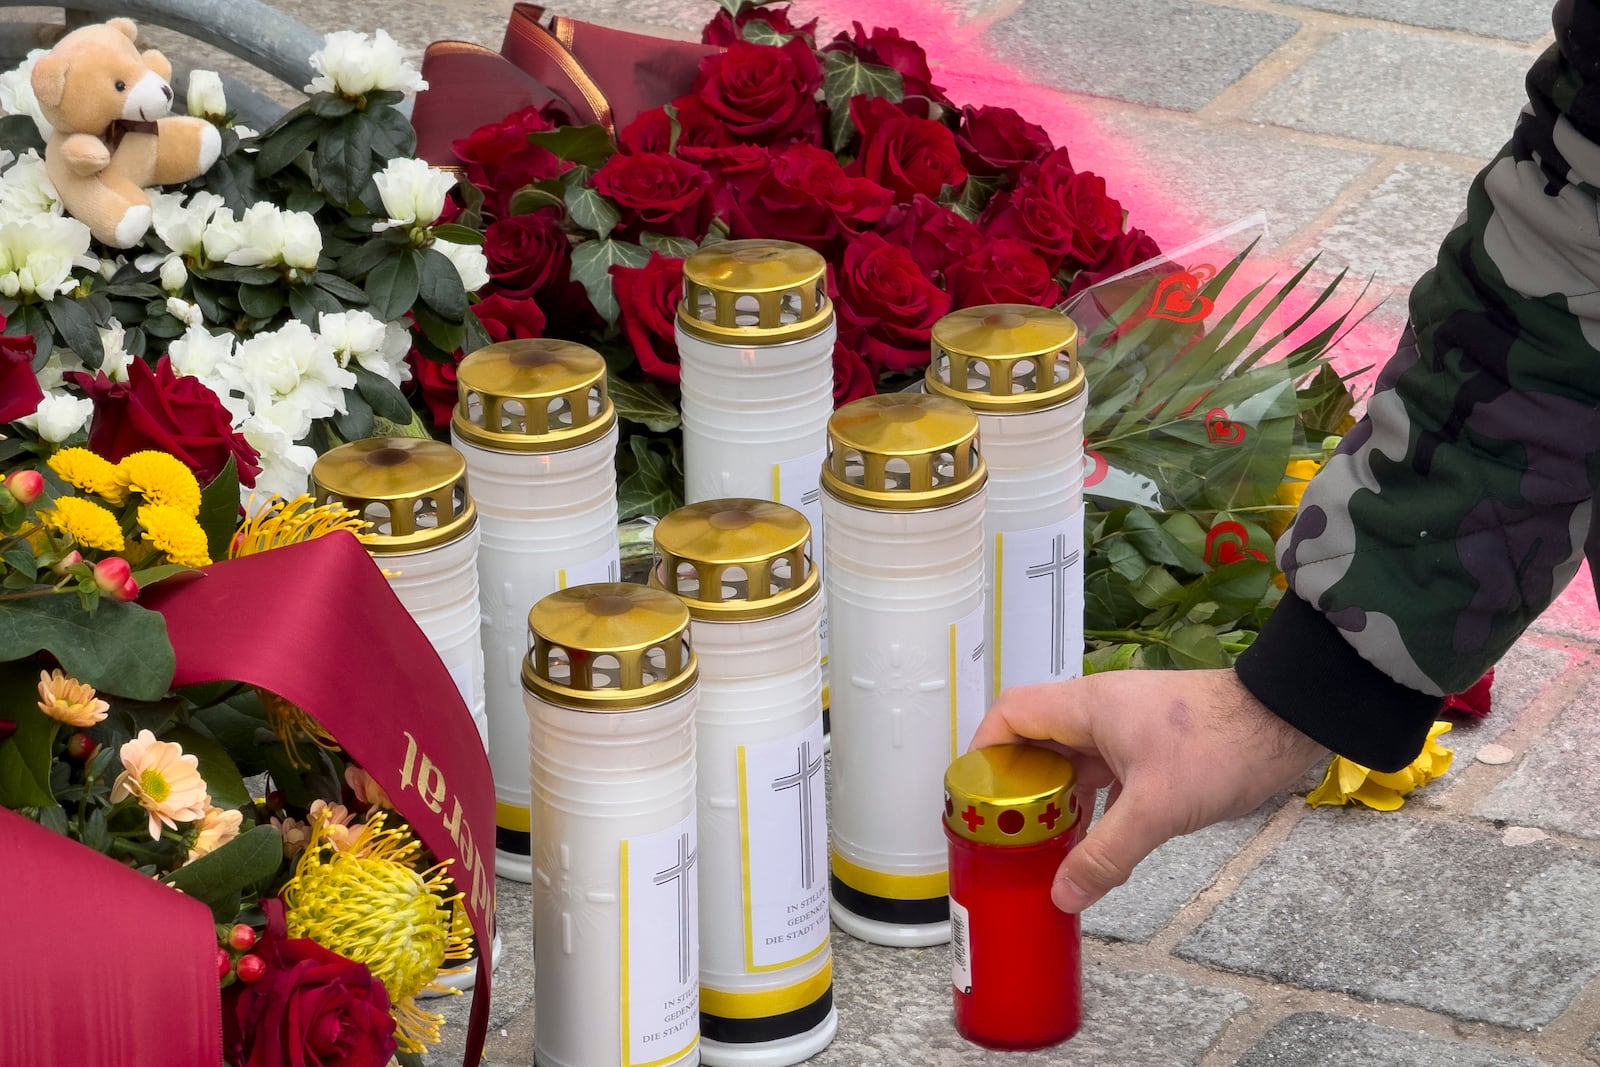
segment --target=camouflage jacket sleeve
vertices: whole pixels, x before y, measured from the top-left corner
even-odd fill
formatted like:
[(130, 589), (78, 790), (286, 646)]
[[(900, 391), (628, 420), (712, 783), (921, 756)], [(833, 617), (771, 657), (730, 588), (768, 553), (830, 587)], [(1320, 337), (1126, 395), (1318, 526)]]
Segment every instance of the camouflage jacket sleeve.
[(1585, 553), (1600, 460), (1600, 0), (1561, 0), (1555, 11), (1556, 44), (1535, 63), (1527, 78), (1530, 99), (1507, 146), (1471, 185), (1466, 211), (1411, 294), (1411, 326), (1380, 378), (1366, 416), (1311, 485), (1279, 554), (1291, 591), (1237, 668), (1244, 683), (1278, 714), (1337, 752), (1379, 769), (1394, 769), (1415, 757), (1444, 694), (1465, 689), (1498, 659), (1571, 579)]

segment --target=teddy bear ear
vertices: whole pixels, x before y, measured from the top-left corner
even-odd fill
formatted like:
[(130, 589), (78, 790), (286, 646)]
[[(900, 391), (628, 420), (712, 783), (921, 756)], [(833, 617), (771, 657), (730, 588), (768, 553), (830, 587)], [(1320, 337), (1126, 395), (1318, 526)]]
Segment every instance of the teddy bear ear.
[(35, 96), (44, 107), (59, 108), (64, 98), (69, 62), (66, 56), (48, 52), (38, 60), (33, 69), (30, 81)]
[(137, 27), (133, 20), (123, 17), (109, 19), (107, 25), (119, 32), (132, 41), (137, 41)]

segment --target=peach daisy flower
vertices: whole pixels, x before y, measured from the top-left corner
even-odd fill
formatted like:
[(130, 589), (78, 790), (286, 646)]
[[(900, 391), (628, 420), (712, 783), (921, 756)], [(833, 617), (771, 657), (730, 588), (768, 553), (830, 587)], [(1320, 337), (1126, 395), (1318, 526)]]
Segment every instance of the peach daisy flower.
[(210, 806), (207, 796), (207, 808), (198, 825), (198, 835), (188, 854), (189, 863), (213, 851), (237, 837), (242, 823), (242, 812)]
[(149, 830), (153, 839), (160, 840), (163, 826), (176, 830), (178, 822), (193, 822), (203, 819), (210, 802), (207, 787), (198, 771), (198, 761), (194, 755), (183, 753), (180, 744), (158, 741), (153, 733), (145, 729), (118, 750), (125, 770), (113, 784), (110, 798), (114, 803), (132, 795), (149, 814)]
[(67, 676), (59, 668), (49, 672), (41, 671), (38, 686), (39, 699), (38, 706), (43, 713), (58, 721), (80, 729), (90, 727), (104, 720), (109, 706), (105, 700), (97, 698), (95, 689), (87, 684)]

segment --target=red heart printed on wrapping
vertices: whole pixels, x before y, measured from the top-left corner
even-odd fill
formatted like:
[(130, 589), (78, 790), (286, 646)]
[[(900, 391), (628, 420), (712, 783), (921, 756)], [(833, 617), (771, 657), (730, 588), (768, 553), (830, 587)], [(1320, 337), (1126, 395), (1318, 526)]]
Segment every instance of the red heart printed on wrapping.
[(1204, 283), (1214, 272), (1209, 267), (1201, 266), (1188, 271), (1177, 272), (1166, 277), (1157, 285), (1148, 315), (1178, 323), (1195, 323), (1203, 321), (1212, 313), (1214, 306), (1213, 300), (1199, 291)]
[(1229, 445), (1241, 443), (1246, 437), (1246, 428), (1243, 424), (1232, 421), (1224, 408), (1216, 408), (1206, 413), (1205, 422), (1207, 439), (1212, 443)]
[(1109, 472), (1109, 464), (1101, 453), (1094, 451), (1086, 451), (1084, 456), (1085, 470), (1083, 483), (1085, 487), (1091, 487), (1103, 481)]
[(1250, 558), (1265, 562), (1266, 556), (1261, 550), (1249, 548), (1249, 533), (1241, 523), (1229, 520), (1216, 524), (1207, 534), (1204, 549), (1204, 559), (1213, 566), (1223, 566)]

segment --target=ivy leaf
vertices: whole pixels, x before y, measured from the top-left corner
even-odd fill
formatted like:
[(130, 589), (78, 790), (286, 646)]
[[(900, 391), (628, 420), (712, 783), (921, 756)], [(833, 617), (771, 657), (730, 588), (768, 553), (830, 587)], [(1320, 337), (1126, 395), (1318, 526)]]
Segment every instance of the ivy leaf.
[(242, 890), (275, 874), (283, 860), (283, 843), (279, 832), (270, 825), (261, 825), (250, 829), (214, 851), (179, 868), (167, 877), (167, 883), (212, 907), (214, 915), (225, 916), (221, 921), (232, 921), (232, 912), (227, 906)]
[(64, 672), (100, 690), (150, 702), (162, 698), (171, 682), (176, 662), (163, 617), (133, 603), (120, 603), (103, 597), (93, 615), (84, 612), (74, 595), (53, 595), (20, 600), (0, 601), (0, 660), (18, 660), (46, 650), (58, 659)]
[(643, 267), (649, 260), (649, 252), (641, 246), (612, 239), (582, 242), (572, 251), (571, 278), (584, 286), (596, 311), (600, 313), (608, 324), (615, 324), (619, 311), (609, 272), (611, 266)]
[(970, 221), (976, 221), (1003, 182), (1001, 177), (969, 176), (957, 190), (947, 186), (938, 202)]
[(905, 94), (902, 75), (892, 68), (863, 62), (854, 54), (841, 50), (826, 52), (824, 60), (823, 96), (831, 112), (830, 121), (831, 142), (836, 153), (846, 145), (855, 134), (850, 115), (849, 98), (859, 95), (879, 96), (899, 104)]
[(783, 33), (774, 28), (771, 24), (762, 19), (753, 19), (743, 27), (741, 33), (743, 40), (761, 45), (780, 46), (802, 34), (794, 33)]
[(640, 243), (642, 247), (666, 257), (684, 259), (693, 254), (699, 246), (692, 238), (662, 235), (652, 232), (645, 232), (640, 235)]
[(605, 240), (620, 221), (621, 213), (613, 204), (592, 188), (581, 186), (572, 186), (565, 190), (563, 201), (573, 221), (582, 228), (593, 231), (600, 240)]
[(677, 405), (666, 396), (655, 383), (648, 381), (634, 381), (611, 375), (608, 382), (608, 391), (619, 418), (643, 425), (652, 432), (663, 433), (676, 429), (681, 425), (681, 417)]
[(602, 126), (598, 125), (579, 126), (565, 126), (546, 131), (535, 132), (528, 135), (528, 143), (544, 148), (562, 160), (597, 169), (605, 163), (617, 150), (610, 136)]
[(370, 270), (366, 278), (365, 291), (369, 301), (369, 312), (382, 321), (393, 321), (399, 319), (416, 304), (419, 294), (420, 275), (416, 253), (408, 248), (380, 262)]
[[(529, 214), (548, 207), (560, 207), (564, 209), (564, 197), (565, 185), (558, 179), (550, 179), (525, 185), (514, 193), (510, 202), (510, 213), (514, 215)], [(441, 228), (435, 227), (436, 234)]]
[(619, 522), (644, 515), (665, 516), (682, 504), (678, 494), (674, 492), (669, 474), (669, 462), (661, 453), (653, 449), (650, 439), (642, 435), (635, 435), (629, 438), (628, 443), (637, 467), (618, 486)]

